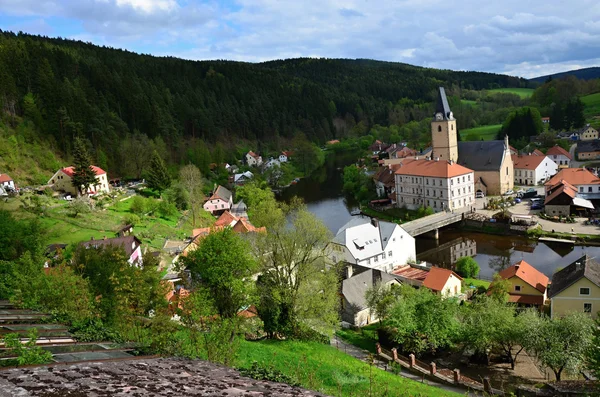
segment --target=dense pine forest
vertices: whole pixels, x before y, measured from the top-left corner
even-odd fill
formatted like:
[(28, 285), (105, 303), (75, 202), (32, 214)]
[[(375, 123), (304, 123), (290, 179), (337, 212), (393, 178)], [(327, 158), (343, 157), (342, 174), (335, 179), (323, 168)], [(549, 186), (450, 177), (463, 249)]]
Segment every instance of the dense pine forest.
[[(428, 69), (404, 64), (366, 60), (320, 59), (291, 59), (256, 64), (228, 61), (191, 61), (168, 57), (155, 57), (76, 41), (0, 32), (0, 100), (4, 122), (14, 128), (24, 120), (32, 131), (27, 138), (43, 143), (65, 159), (70, 159), (74, 136), (86, 138), (98, 164), (121, 176), (134, 176), (139, 170), (135, 157), (151, 154), (150, 147), (159, 151), (169, 164), (197, 163), (219, 144), (219, 157), (211, 160), (229, 160), (243, 144), (258, 151), (281, 150), (299, 131), (316, 144), (340, 137), (361, 121), (365, 126), (401, 124), (430, 113), (436, 86), (444, 85), (451, 91), (463, 89), (475, 90), (504, 87), (525, 87), (529, 83), (522, 79), (496, 74)], [(415, 114), (415, 109), (421, 109), (421, 114)]]

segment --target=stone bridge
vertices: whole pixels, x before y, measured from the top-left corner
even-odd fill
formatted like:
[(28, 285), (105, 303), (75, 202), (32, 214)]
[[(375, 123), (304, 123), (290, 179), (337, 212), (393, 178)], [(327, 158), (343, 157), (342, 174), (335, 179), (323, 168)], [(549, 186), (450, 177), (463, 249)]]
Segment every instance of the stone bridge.
[(464, 214), (469, 212), (469, 209), (461, 210), (463, 209), (452, 212), (440, 212), (402, 224), (401, 227), (414, 237), (430, 232), (435, 232), (435, 238), (438, 238), (438, 229), (445, 226), (462, 221)]

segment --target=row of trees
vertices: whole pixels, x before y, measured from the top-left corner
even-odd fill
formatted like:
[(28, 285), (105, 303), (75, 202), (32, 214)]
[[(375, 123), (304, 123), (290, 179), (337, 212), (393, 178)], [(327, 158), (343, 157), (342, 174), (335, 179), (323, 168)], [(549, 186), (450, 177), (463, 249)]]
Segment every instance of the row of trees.
[[(595, 325), (589, 316), (583, 313), (576, 313), (550, 319), (533, 309), (519, 310), (512, 304), (507, 304), (505, 288), (500, 280), (496, 280), (491, 296), (479, 295), (469, 304), (461, 305), (450, 299), (444, 299), (426, 289), (415, 289), (411, 286), (389, 287), (378, 285), (368, 290), (366, 297), (369, 306), (382, 321), (381, 325), (390, 336), (405, 352), (419, 354), (453, 348), (468, 349), (474, 352), (474, 356), (488, 363), (492, 353), (498, 353), (506, 357), (514, 370), (519, 355), (525, 350), (531, 355), (535, 356), (541, 365), (552, 370), (558, 381), (565, 370), (574, 374), (586, 366), (593, 343)], [(591, 350), (598, 357), (596, 350)]]

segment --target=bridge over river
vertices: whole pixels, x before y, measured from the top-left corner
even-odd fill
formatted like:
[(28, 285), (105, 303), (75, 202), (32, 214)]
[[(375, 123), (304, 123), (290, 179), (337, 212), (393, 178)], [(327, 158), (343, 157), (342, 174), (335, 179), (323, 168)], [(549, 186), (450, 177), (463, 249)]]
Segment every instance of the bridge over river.
[(436, 239), (438, 235), (438, 229), (445, 226), (462, 221), (464, 214), (469, 212), (469, 209), (463, 209), (452, 212), (440, 212), (402, 224), (401, 227), (414, 237), (431, 232), (435, 232)]

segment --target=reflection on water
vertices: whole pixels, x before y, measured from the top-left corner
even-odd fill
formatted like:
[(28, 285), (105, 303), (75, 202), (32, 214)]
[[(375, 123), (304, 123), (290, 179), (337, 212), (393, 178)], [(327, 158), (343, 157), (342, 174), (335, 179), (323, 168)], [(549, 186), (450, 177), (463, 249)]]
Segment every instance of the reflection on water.
[(342, 191), (343, 184), (342, 175), (342, 168), (357, 161), (358, 153), (350, 152), (337, 154), (331, 153), (326, 156), (325, 164), (313, 173), (310, 177), (301, 179), (297, 184), (291, 186), (283, 191), (278, 197), (278, 199), (289, 201), (292, 197), (297, 196), (303, 199), (307, 205), (308, 209), (323, 221), (330, 230), (335, 233), (346, 223), (350, 220), (350, 212), (359, 206), (352, 198), (345, 197)]
[(476, 253), (474, 257), (481, 269), (480, 277), (491, 278), (496, 273), (523, 259), (549, 277), (558, 269), (563, 268), (585, 254), (600, 257), (600, 247), (590, 247), (574, 246), (566, 244), (543, 243), (520, 236), (500, 236), (477, 233), (463, 232), (453, 229), (440, 231), (439, 243), (432, 239), (417, 237), (417, 258), (444, 267), (450, 267), (459, 257), (467, 254), (471, 249)]

